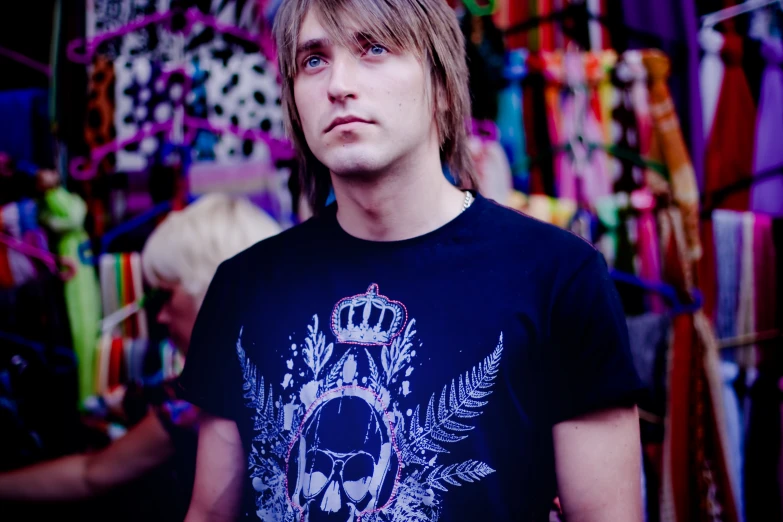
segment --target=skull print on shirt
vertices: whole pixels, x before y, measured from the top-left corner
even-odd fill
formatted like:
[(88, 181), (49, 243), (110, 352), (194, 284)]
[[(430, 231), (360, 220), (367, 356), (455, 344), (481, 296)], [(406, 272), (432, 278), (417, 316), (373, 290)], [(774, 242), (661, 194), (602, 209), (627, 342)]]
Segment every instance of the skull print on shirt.
[(248, 462), (256, 498), (256, 515), (265, 522), (437, 522), (449, 487), (475, 482), (495, 471), (486, 463), (475, 460), (449, 462), (449, 445), (467, 438), (492, 392), (503, 350), (502, 333), (496, 347), (481, 361), (447, 383), (424, 404), (403, 410), (402, 399), (413, 393), (409, 378), (414, 369), (412, 363), (423, 343), (416, 338), (415, 319), (409, 317), (405, 305), (380, 294), (378, 285), (372, 283), (366, 292), (338, 301), (330, 317), (331, 341), (322, 330), (318, 315), (314, 315), (303, 344), (292, 343), (282, 383), (267, 382), (242, 348), (241, 333), (236, 348), (244, 379), (244, 398), (253, 418), (254, 436)]

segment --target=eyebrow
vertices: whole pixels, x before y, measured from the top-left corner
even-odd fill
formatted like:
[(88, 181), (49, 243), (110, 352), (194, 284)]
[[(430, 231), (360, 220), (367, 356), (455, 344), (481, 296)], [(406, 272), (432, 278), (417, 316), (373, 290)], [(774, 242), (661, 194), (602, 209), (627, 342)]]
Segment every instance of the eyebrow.
[(304, 54), (318, 49), (322, 49), (331, 46), (331, 40), (327, 38), (317, 38), (308, 40), (297, 46), (296, 53), (297, 60)]

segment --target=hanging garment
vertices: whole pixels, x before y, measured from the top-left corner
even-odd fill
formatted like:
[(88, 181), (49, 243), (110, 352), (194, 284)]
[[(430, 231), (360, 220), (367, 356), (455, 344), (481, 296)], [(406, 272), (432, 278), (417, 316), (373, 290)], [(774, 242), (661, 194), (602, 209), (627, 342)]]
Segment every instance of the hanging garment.
[(540, 157), (541, 151), (553, 151), (553, 145), (550, 135), (550, 129), (554, 122), (550, 122), (550, 109), (557, 106), (556, 100), (550, 104), (550, 97), (557, 97), (557, 86), (546, 80), (546, 67), (551, 58), (538, 55), (530, 55), (527, 64), (529, 72), (523, 92), (524, 113), (527, 117), (523, 120), (527, 148), (526, 152), (528, 158), (539, 158), (531, 163), (529, 173), (529, 193), (555, 196), (554, 177), (554, 166), (551, 156)]
[[(118, 29), (133, 21), (152, 14), (166, 12), (171, 8), (172, 0), (92, 0), (92, 9), (86, 9), (85, 36), (89, 39), (101, 33)], [(108, 40), (100, 46), (100, 53), (110, 59), (114, 59), (122, 55), (131, 56), (141, 56), (163, 61), (171, 60), (174, 56), (172, 52), (175, 47), (175, 37), (165, 24), (152, 24), (140, 30), (131, 32), (121, 37)]]
[[(7, 278), (0, 279), (0, 284), (6, 288), (22, 285), (36, 278), (39, 272), (36, 268), (31, 259), (25, 254), (9, 246), (3, 245), (0, 254), (4, 255), (7, 265)], [(11, 203), (0, 208), (0, 233), (4, 234), (18, 241), (24, 241), (20, 219), (20, 213), (19, 206), (15, 203)]]
[(724, 76), (724, 64), (720, 54), (724, 44), (724, 38), (722, 34), (713, 28), (705, 27), (699, 33), (699, 42), (704, 52), (700, 65), (699, 72), (702, 106), (703, 129), (705, 140), (709, 140), (714, 120)]
[(735, 33), (726, 33), (722, 55), (725, 65), (724, 79), (715, 115), (712, 132), (707, 146), (705, 160), (705, 207), (710, 208), (722, 208), (743, 211), (749, 209), (749, 187), (734, 191), (715, 205), (712, 196), (714, 191), (752, 177), (756, 112), (755, 104), (742, 67), (743, 45), (742, 38)]
[(682, 133), (686, 138), (696, 179), (699, 187), (703, 187), (704, 134), (702, 130), (702, 105), (699, 80), (700, 52), (698, 40), (698, 32), (699, 22), (696, 2), (677, 0), (658, 0), (654, 2), (647, 2), (636, 0), (620, 0), (622, 24), (629, 28), (628, 35), (627, 48), (641, 49), (650, 47), (650, 38), (658, 38), (659, 42), (655, 47), (661, 49), (665, 55), (677, 57), (678, 65), (667, 79), (667, 84), (671, 90), (672, 103), (678, 108), (681, 119)]
[[(696, 520), (735, 522), (739, 520), (735, 499), (738, 485), (733, 482), (727, 449), (728, 442), (723, 401), (723, 380), (720, 372), (718, 346), (709, 321), (701, 311), (693, 314), (680, 314), (674, 318), (674, 336), (669, 366), (667, 403), (668, 421), (665, 426), (660, 522), (688, 522)], [(685, 299), (694, 291), (693, 266), (682, 219), (676, 206), (659, 211), (659, 221), (663, 256), (662, 271), (664, 281), (679, 290)]]
[[(636, 221), (637, 227), (637, 251), (639, 262), (639, 274), (642, 279), (656, 283), (660, 282), (661, 267), (660, 256), (660, 244), (657, 229), (657, 225), (654, 213), (655, 205), (655, 199), (647, 189), (641, 189), (634, 192), (631, 196), (631, 202), (633, 207), (639, 214)], [(661, 296), (657, 294), (646, 295), (647, 309), (651, 312), (660, 314), (665, 312), (666, 307)]]
[[(768, 332), (781, 326), (778, 320), (779, 304), (777, 291), (781, 281), (778, 262), (780, 254), (774, 242), (773, 229), (773, 221), (768, 215), (756, 214), (754, 223), (753, 238), (753, 265), (752, 272), (754, 291), (754, 308), (755, 328), (757, 332)], [(759, 350), (759, 364), (765, 360), (765, 350)]]
[[(99, 257), (99, 276), (104, 318), (123, 307), (137, 301), (143, 294), (143, 286), (140, 256), (138, 252), (126, 253), (104, 254)], [(149, 338), (146, 311), (142, 309), (118, 324), (109, 333), (115, 337), (125, 337), (145, 339)]]
[[(98, 56), (93, 65), (88, 84), (87, 112), (85, 120), (84, 136), (85, 142), (91, 151), (113, 141), (117, 135), (114, 121), (115, 111), (115, 82), (114, 63), (110, 60), (103, 56)], [(100, 163), (99, 172), (107, 174), (113, 172), (115, 163), (115, 154), (110, 154)]]
[(653, 132), (650, 148), (650, 158), (665, 164), (669, 172), (671, 192), (675, 202), (681, 210), (687, 247), (687, 260), (692, 263), (700, 258), (702, 251), (699, 236), (699, 195), (693, 167), (681, 131), (679, 122), (667, 83), (671, 68), (669, 59), (658, 51), (644, 51), (642, 59), (649, 78), (649, 89), (650, 111), (653, 123)]
[[(634, 54), (626, 53), (619, 60), (612, 74), (611, 80), (616, 89), (617, 97), (617, 102), (612, 111), (612, 118), (615, 124), (611, 142), (624, 149), (633, 152), (636, 156), (640, 155), (641, 149), (640, 137), (641, 133), (637, 120), (634, 105), (634, 90), (638, 87), (636, 77), (638, 73), (638, 68), (633, 68), (626, 60), (631, 58)], [(629, 160), (614, 158), (611, 162), (615, 164), (615, 174), (613, 178), (613, 191), (630, 193), (640, 188), (644, 182), (642, 169)]]
[(77, 358), (79, 373), (79, 398), (82, 402), (94, 391), (93, 368), (101, 306), (98, 282), (94, 268), (90, 265), (82, 263), (78, 254), (79, 246), (89, 239), (84, 228), (84, 222), (86, 215), (86, 205), (79, 197), (60, 187), (47, 191), (44, 195), (44, 208), (40, 219), (58, 237), (56, 250), (59, 255), (72, 261), (76, 267), (75, 275), (64, 284), (64, 293), (73, 346)]
[(615, 88), (612, 84), (611, 78), (618, 59), (617, 53), (611, 49), (598, 54), (598, 58), (601, 65), (601, 74), (597, 89), (599, 96), (601, 111), (601, 120), (603, 124), (604, 134), (603, 143), (613, 143), (613, 130), (612, 111), (616, 103), (616, 95)]
[[(755, 302), (756, 304), (754, 273), (754, 252), (757, 247), (754, 243), (755, 217), (753, 213), (747, 212), (739, 216), (740, 224), (739, 275), (736, 323), (736, 336), (752, 335), (757, 332)], [(752, 344), (735, 351), (737, 362), (744, 368), (756, 366), (755, 349)]]
[(731, 477), (732, 482), (737, 486), (734, 490), (734, 502), (737, 507), (738, 520), (744, 520), (744, 512), (742, 494), (743, 489), (742, 470), (744, 465), (742, 451), (744, 440), (742, 414), (738, 397), (735, 388), (735, 382), (739, 375), (739, 364), (723, 359), (720, 363), (720, 371), (722, 379), (723, 399), (726, 439), (727, 467), (727, 472)]
[[(283, 122), (280, 87), (277, 81), (276, 68), (261, 53), (232, 53), (227, 60), (206, 49), (199, 56), (200, 67), (210, 72), (203, 85), (206, 91), (207, 117), (216, 127), (260, 130), (278, 138), (285, 136)], [(263, 143), (241, 138), (227, 132), (219, 136), (213, 146), (214, 160), (218, 162), (234, 162), (242, 160), (266, 160), (270, 158), (268, 147)]]
[[(164, 72), (160, 63), (141, 57), (131, 58), (122, 56), (114, 61), (115, 81), (115, 101), (116, 107), (114, 117), (117, 140), (121, 141), (132, 137), (144, 129), (147, 124), (171, 122), (176, 109), (182, 105), (185, 79), (182, 74)], [(144, 170), (165, 139), (165, 133), (160, 133), (128, 145), (118, 151), (116, 155), (116, 169), (123, 172)]]
[(692, 316), (682, 315), (674, 318), (674, 338), (669, 379), (668, 422), (665, 435), (661, 511), (661, 522), (686, 522), (702, 520), (734, 522), (740, 520), (735, 500), (737, 488), (730, 470), (730, 457), (727, 451), (728, 439), (725, 428), (722, 382), (718, 360), (717, 345), (705, 315), (698, 313)]
[(600, 120), (600, 108), (595, 87), (600, 80), (602, 71), (596, 56), (588, 54), (566, 53), (562, 54), (545, 54), (545, 75), (551, 84), (547, 94), (547, 106), (551, 141), (561, 147), (567, 147), (566, 151), (557, 153), (555, 157), (555, 181), (558, 197), (593, 205), (602, 197), (612, 193), (607, 163), (607, 155), (603, 150), (593, 147), (603, 145), (603, 126)]
[[(783, 149), (780, 145), (781, 133), (783, 133), (783, 65), (783, 41), (779, 38), (764, 39), (761, 45), (761, 51), (767, 63), (763, 75), (757, 122), (753, 172), (757, 174), (776, 168), (783, 169)], [(775, 177), (755, 182), (751, 189), (750, 209), (754, 211), (766, 213), (783, 218), (783, 172), (779, 172)]]
[[(671, 318), (665, 314), (649, 313), (636, 316), (629, 316), (626, 320), (629, 336), (631, 352), (638, 375), (648, 391), (644, 402), (639, 404), (639, 407), (650, 413), (663, 417), (665, 413), (666, 382), (666, 373), (667, 355), (669, 351), (669, 338), (671, 330)], [(662, 441), (662, 431), (660, 435)]]
[(527, 176), (527, 156), (525, 150), (525, 144), (523, 98), (522, 80), (527, 74), (525, 63), (528, 54), (523, 50), (514, 50), (507, 54), (506, 76), (509, 83), (507, 87), (498, 94), (498, 106), (497, 123), (499, 134), (499, 141), (505, 152), (512, 171), (515, 177), (523, 179)]
[(714, 211), (713, 218), (714, 242), (716, 249), (718, 292), (717, 308), (715, 320), (716, 331), (719, 338), (728, 338), (737, 336), (737, 313), (739, 301), (739, 294), (741, 267), (742, 225), (741, 214), (730, 211)]

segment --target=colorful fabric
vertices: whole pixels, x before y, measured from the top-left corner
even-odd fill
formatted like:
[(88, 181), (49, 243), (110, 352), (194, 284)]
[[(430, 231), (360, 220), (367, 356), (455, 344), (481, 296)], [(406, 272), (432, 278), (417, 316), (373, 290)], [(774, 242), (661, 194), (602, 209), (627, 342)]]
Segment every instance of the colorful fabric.
[(608, 171), (606, 153), (595, 145), (603, 145), (603, 126), (600, 121), (601, 109), (596, 89), (587, 87), (598, 85), (602, 74), (600, 63), (594, 55), (575, 53), (543, 53), (544, 74), (549, 84), (546, 91), (546, 106), (550, 138), (560, 152), (555, 155), (555, 184), (558, 197), (584, 203), (591, 206), (601, 198), (612, 193)]
[[(754, 174), (759, 174), (771, 169), (783, 169), (783, 149), (780, 145), (780, 138), (783, 131), (783, 63), (783, 41), (779, 37), (766, 39), (761, 43), (761, 52), (767, 64), (763, 74), (758, 114), (753, 169)], [(783, 173), (779, 172), (774, 177), (754, 182), (751, 191), (750, 210), (765, 213), (778, 217), (783, 217)]]
[[(94, 62), (88, 83), (87, 112), (85, 121), (84, 136), (85, 142), (91, 151), (113, 141), (117, 135), (114, 118), (115, 114), (115, 82), (114, 63), (110, 60), (103, 56), (98, 56)], [(113, 172), (115, 165), (115, 156), (112, 152), (98, 165), (99, 173), (107, 174)]]
[(737, 336), (737, 313), (739, 301), (740, 279), (742, 260), (742, 215), (731, 211), (714, 211), (713, 216), (714, 244), (716, 248), (718, 287), (718, 303), (715, 320), (716, 331), (719, 338), (728, 338)]
[(692, 164), (683, 138), (675, 108), (666, 82), (670, 73), (670, 60), (660, 51), (644, 51), (642, 60), (649, 76), (649, 89), (650, 111), (653, 123), (653, 133), (650, 148), (650, 159), (666, 164), (669, 174), (672, 197), (681, 210), (687, 247), (687, 260), (692, 263), (700, 258), (702, 252), (699, 234), (699, 194)]
[(704, 52), (700, 65), (699, 74), (702, 104), (703, 128), (705, 139), (709, 140), (712, 129), (721, 89), (725, 67), (720, 55), (724, 42), (724, 36), (715, 29), (704, 27), (699, 33), (699, 42)]
[(752, 177), (756, 115), (755, 103), (743, 69), (743, 39), (735, 33), (731, 32), (726, 34), (722, 55), (725, 66), (724, 77), (713, 125), (705, 156), (705, 206), (710, 209), (717, 208), (745, 211), (749, 209), (749, 186), (733, 191), (724, 198), (713, 202), (713, 192)]
[[(727, 435), (723, 393), (723, 381), (719, 364), (719, 349), (709, 319), (700, 311), (693, 314), (680, 314), (674, 318), (674, 338), (669, 366), (667, 408), (668, 418), (665, 426), (660, 521), (665, 522), (716, 521), (735, 522), (739, 520), (736, 502), (739, 484), (734, 483), (728, 450), (729, 440)], [(680, 291), (683, 299), (687, 299), (694, 289), (692, 262), (683, 223), (677, 208), (667, 208), (658, 213), (663, 254), (663, 280)]]
[(65, 301), (72, 341), (78, 364), (79, 376), (79, 398), (82, 402), (89, 396), (95, 393), (95, 379), (94, 364), (99, 323), (101, 315), (101, 301), (96, 272), (92, 265), (82, 263), (78, 254), (79, 247), (90, 239), (83, 227), (87, 211), (85, 203), (79, 197), (60, 187), (48, 191), (44, 194), (41, 221), (57, 238), (56, 252), (61, 256), (70, 260), (77, 267), (74, 276), (64, 284)]

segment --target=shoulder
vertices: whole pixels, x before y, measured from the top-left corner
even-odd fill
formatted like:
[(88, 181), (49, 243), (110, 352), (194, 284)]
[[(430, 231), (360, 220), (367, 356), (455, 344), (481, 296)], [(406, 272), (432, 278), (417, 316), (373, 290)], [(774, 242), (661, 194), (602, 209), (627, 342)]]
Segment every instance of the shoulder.
[(491, 200), (485, 200), (481, 221), (481, 228), (499, 251), (504, 252), (521, 262), (531, 260), (556, 268), (566, 270), (576, 270), (585, 264), (602, 256), (593, 245), (580, 236), (570, 231), (539, 220), (514, 209), (502, 205)]

